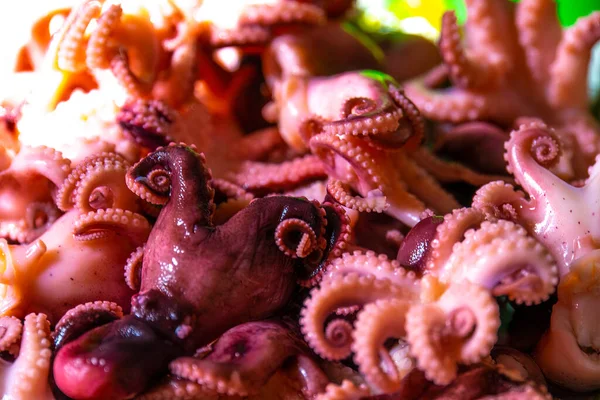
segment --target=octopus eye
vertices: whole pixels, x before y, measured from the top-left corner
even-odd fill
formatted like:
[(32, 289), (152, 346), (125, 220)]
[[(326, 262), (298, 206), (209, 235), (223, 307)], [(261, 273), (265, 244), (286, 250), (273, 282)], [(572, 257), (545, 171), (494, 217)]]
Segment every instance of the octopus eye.
[(295, 218), (291, 218), (283, 221), (276, 227), (275, 236), (276, 244), (283, 253), (292, 258), (307, 258), (318, 246), (317, 237), (315, 233), (308, 223), (302, 220)]
[(343, 106), (342, 111), (342, 119), (346, 118), (350, 118), (363, 116), (373, 112), (377, 110), (377, 105), (375, 101), (371, 99), (362, 97), (358, 97), (356, 98), (352, 98), (346, 101)]
[(112, 207), (114, 200), (113, 192), (110, 188), (102, 186), (104, 187), (95, 188), (90, 195), (88, 199), (90, 207), (94, 209), (104, 209)]
[(150, 188), (156, 192), (163, 194), (169, 193), (171, 184), (171, 180), (170, 176), (168, 172), (162, 169), (157, 169), (152, 171), (148, 174), (147, 183)]

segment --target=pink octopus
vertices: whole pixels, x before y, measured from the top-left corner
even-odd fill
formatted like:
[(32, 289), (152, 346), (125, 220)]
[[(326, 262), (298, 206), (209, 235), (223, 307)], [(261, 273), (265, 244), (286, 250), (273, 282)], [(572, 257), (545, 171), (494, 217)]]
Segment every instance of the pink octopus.
[(600, 37), (600, 11), (580, 19), (574, 26), (563, 32), (558, 21), (553, 0), (525, 0), (516, 5), (506, 1), (467, 0), (468, 14), (466, 29), (467, 47), (463, 46), (455, 16), (451, 11), (444, 15), (442, 22), (442, 32), (439, 45), (444, 63), (441, 68), (450, 79), (452, 88), (437, 91), (429, 83), (439, 79), (440, 69), (435, 69), (429, 75), (406, 84), (406, 93), (425, 115), (433, 120), (459, 122), (478, 120), (490, 120), (510, 126), (516, 119), (523, 116), (538, 117), (561, 130), (565, 144), (571, 153), (568, 159), (571, 168), (563, 169), (562, 174), (582, 178), (600, 148), (600, 127), (589, 112), (586, 79), (591, 49)]

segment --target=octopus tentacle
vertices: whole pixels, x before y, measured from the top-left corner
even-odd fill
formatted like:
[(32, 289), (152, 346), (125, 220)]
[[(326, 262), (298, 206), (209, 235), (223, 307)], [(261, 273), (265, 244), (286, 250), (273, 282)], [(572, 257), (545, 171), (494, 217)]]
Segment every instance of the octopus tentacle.
[(244, 163), (239, 171), (231, 177), (233, 181), (237, 183), (245, 189), (250, 191), (271, 190), (281, 190), (296, 186), (305, 182), (324, 178), (326, 175), (324, 168), (318, 158), (312, 155), (307, 155), (292, 160), (277, 164), (249, 161)]
[(24, 146), (11, 163), (11, 170), (20, 171), (32, 171), (40, 175), (45, 177), (53, 183), (56, 187), (60, 187), (65, 178), (67, 177), (71, 169), (71, 161), (63, 157), (62, 153), (54, 149), (44, 146), (28, 147), (30, 146)]
[(116, 5), (112, 5), (97, 19), (97, 26), (90, 36), (90, 37), (86, 51), (86, 65), (91, 69), (107, 69), (110, 65), (111, 54), (108, 50), (108, 44), (111, 39), (111, 34), (114, 26), (118, 24), (122, 14), (122, 10), (120, 6)]
[(59, 349), (66, 343), (81, 335), (93, 327), (101, 325), (119, 319), (123, 317), (123, 311), (121, 307), (114, 302), (102, 301), (95, 301), (78, 305), (74, 308), (66, 312), (56, 324), (52, 336), (55, 350)]
[(47, 381), (50, 368), (50, 363), (52, 354), (50, 336), (50, 326), (49, 322), (44, 314), (30, 314), (25, 317), (23, 329), (23, 336), (21, 342), (21, 346), (18, 357), (11, 367), (11, 378), (8, 386), (5, 390), (4, 395), (14, 399), (42, 398), (48, 393), (49, 389)]
[(86, 170), (86, 174), (79, 181), (73, 195), (75, 207), (82, 212), (88, 212), (93, 210), (111, 208), (119, 208), (133, 210), (137, 209), (137, 198), (127, 187), (125, 183), (125, 177), (129, 164), (123, 159), (116, 157), (110, 161), (106, 160), (101, 164), (97, 163)]
[(280, 2), (275, 5), (266, 4), (245, 6), (239, 18), (239, 23), (243, 25), (271, 26), (281, 24), (296, 22), (301, 22), (311, 24), (321, 24), (325, 22), (325, 15), (323, 9), (312, 4), (290, 1), (292, 2)]
[[(196, 192), (188, 194), (189, 199), (172, 199), (176, 202), (190, 201), (195, 208), (202, 207), (202, 219), (196, 222), (208, 226), (212, 226), (211, 218), (215, 207), (213, 200), (214, 196), (214, 189), (208, 184), (212, 178), (210, 170), (206, 166), (206, 160), (203, 154), (195, 152), (194, 147), (190, 147), (183, 144), (172, 144), (168, 146), (159, 148), (131, 168), (126, 177), (127, 186), (137, 195), (149, 203), (163, 205), (169, 201), (171, 191), (180, 192), (186, 189), (186, 181), (173, 181), (170, 170), (178, 176), (187, 177), (190, 181), (202, 180), (194, 184)], [(174, 154), (192, 152), (195, 157), (181, 157), (186, 161), (181, 161)], [(193, 173), (195, 168), (199, 168), (202, 172), (199, 176)]]
[(133, 290), (137, 291), (140, 289), (141, 281), (141, 271), (142, 267), (144, 250), (144, 245), (137, 247), (132, 253), (125, 263), (125, 270), (124, 275), (127, 286)]
[(138, 144), (153, 150), (160, 146), (167, 146), (172, 140), (171, 136), (173, 127), (176, 122), (177, 116), (176, 112), (163, 102), (158, 100), (148, 100), (137, 98), (133, 98), (126, 101), (117, 114), (116, 119), (125, 134), (134, 140)]
[(97, 17), (101, 10), (101, 3), (93, 1), (86, 1), (78, 8), (73, 10), (63, 26), (62, 31), (57, 39), (58, 47), (57, 46), (56, 64), (58, 68), (64, 71), (75, 72), (81, 72), (86, 66), (81, 50), (84, 45), (85, 39), (85, 32), (93, 18)]
[(471, 0), (466, 0), (465, 4), (467, 9), (468, 18), (467, 23), (467, 28), (469, 35), (469, 42), (471, 51), (476, 52), (477, 59), (482, 60), (479, 62), (484, 62), (488, 71), (492, 76), (506, 73), (512, 67), (511, 62), (513, 61), (511, 49), (505, 37), (513, 34), (511, 5), (504, 2)]
[(487, 219), (505, 219), (515, 221), (519, 218), (520, 211), (527, 208), (527, 201), (523, 192), (515, 189), (512, 185), (501, 181), (495, 181), (481, 187), (475, 194), (472, 201), (472, 208), (476, 209), (485, 214)]
[[(387, 198), (390, 206), (386, 212), (410, 226), (418, 222), (420, 214), (425, 210), (425, 204), (414, 195), (408, 192), (398, 176), (393, 176), (399, 180), (395, 180), (384, 172), (398, 168), (388, 164), (399, 160), (392, 160), (390, 155), (374, 148), (352, 136), (339, 136), (322, 133), (313, 137), (309, 142), (313, 153), (325, 162), (332, 171), (333, 177), (349, 180), (361, 195), (368, 197), (368, 191), (378, 190)], [(338, 166), (340, 159), (347, 164)], [(397, 158), (405, 157), (399, 153)], [(346, 166), (348, 167), (346, 171), (342, 170)]]
[(524, 228), (509, 221), (502, 220), (492, 223), (487, 221), (482, 223), (479, 229), (465, 232), (465, 239), (460, 243), (454, 246), (452, 254), (445, 268), (451, 273), (453, 281), (468, 280), (492, 291), (495, 296), (507, 295), (511, 300), (529, 305), (539, 303), (547, 299), (553, 293), (558, 280), (558, 271), (557, 266), (552, 257), (544, 247), (532, 237), (528, 236)]
[(443, 270), (446, 263), (452, 254), (454, 244), (461, 241), (466, 231), (473, 228), (479, 227), (485, 218), (481, 212), (475, 209), (469, 208), (460, 208), (462, 209), (453, 210), (452, 213), (444, 216), (444, 221), (436, 227), (435, 237), (430, 244), (431, 251), (426, 264), (426, 270), (430, 273), (438, 274)]
[(586, 110), (588, 106), (587, 81), (587, 72), (592, 48), (596, 42), (600, 40), (600, 12), (595, 12), (588, 16), (579, 19), (576, 24), (564, 32), (563, 37), (558, 47), (555, 60), (550, 69), (550, 85), (548, 89), (548, 100), (554, 107), (577, 108), (581, 110)]
[(0, 351), (7, 351), (14, 355), (18, 354), (19, 343), (21, 338), (22, 332), (23, 327), (21, 322), (18, 318), (11, 316), (4, 316), (0, 318)]
[(202, 400), (217, 400), (220, 396), (219, 394), (203, 385), (184, 379), (174, 377), (170, 377), (152, 388), (148, 391), (143, 393), (136, 397), (137, 400), (167, 400), (180, 399), (191, 400), (195, 399)]
[(415, 104), (424, 116), (438, 120), (448, 121), (456, 123), (472, 120), (487, 119), (490, 102), (485, 95), (468, 92), (461, 92), (457, 91), (446, 93), (439, 92), (429, 89), (425, 84), (423, 79), (417, 79), (405, 85), (405, 91), (408, 96)]
[(561, 148), (554, 131), (537, 121), (532, 123), (522, 125), (510, 134), (510, 138), (505, 145), (505, 159), (508, 163), (507, 170), (512, 173), (518, 183), (533, 197), (544, 197), (545, 188), (539, 185), (543, 181), (553, 181), (556, 185), (563, 186), (569, 185), (560, 180), (548, 169), (557, 163), (561, 155)]
[[(549, 78), (548, 67), (553, 60), (556, 49), (561, 39), (562, 33), (561, 27), (557, 16), (555, 2), (548, 0), (526, 0), (521, 1), (516, 11), (515, 23), (518, 28), (519, 42), (525, 51), (526, 61), (532, 76), (539, 83), (547, 82)], [(543, 26), (543, 30), (538, 29)]]
[(304, 258), (309, 256), (319, 246), (317, 242), (317, 235), (308, 223), (300, 219), (294, 218), (289, 218), (282, 221), (277, 227), (275, 231), (275, 241), (280, 250), (289, 257), (294, 258)]
[(67, 211), (74, 207), (85, 212), (96, 209), (103, 208), (118, 207), (135, 209), (134, 202), (130, 193), (124, 183), (124, 178), (126, 170), (129, 166), (128, 162), (121, 156), (115, 153), (103, 153), (87, 158), (77, 165), (66, 178), (55, 196), (57, 204), (61, 210)]
[(442, 160), (426, 148), (420, 148), (415, 151), (410, 153), (409, 157), (416, 162), (418, 166), (425, 170), (440, 182), (450, 182), (463, 181), (475, 186), (480, 186), (495, 180), (511, 180), (503, 176), (491, 175), (479, 173), (472, 170), (458, 163)]
[(397, 260), (390, 260), (383, 254), (377, 254), (372, 251), (363, 252), (358, 249), (351, 253), (345, 253), (340, 257), (333, 260), (328, 269), (328, 276), (333, 279), (342, 275), (353, 274), (366, 275), (373, 276), (377, 279), (389, 279), (393, 284), (405, 287), (407, 294), (412, 289), (414, 292), (418, 286), (418, 281), (415, 273), (402, 268)]
[(376, 191), (371, 191), (366, 198), (358, 196), (352, 196), (349, 192), (350, 186), (339, 180), (333, 179), (329, 179), (327, 182), (327, 193), (338, 203), (345, 207), (362, 212), (373, 212), (380, 213), (384, 211), (389, 205), (386, 200), (386, 197)]
[(108, 209), (101, 209), (80, 215), (75, 221), (73, 227), (73, 235), (76, 240), (83, 241), (91, 241), (104, 239), (119, 232), (122, 232), (136, 243), (141, 243), (145, 241), (149, 234), (151, 229), (151, 225), (145, 217), (139, 214), (126, 210), (110, 208)]
[(493, 81), (495, 77), (490, 65), (482, 65), (481, 60), (473, 61), (465, 51), (462, 46), (460, 32), (457, 22), (456, 14), (452, 11), (447, 11), (442, 18), (442, 24), (439, 45), (441, 54), (451, 79), (455, 86), (463, 88), (476, 88), (485, 85), (493, 85)]
[(407, 313), (412, 304), (406, 300), (391, 299), (381, 300), (367, 305), (358, 315), (356, 322), (356, 329), (354, 333), (354, 341), (353, 345), (354, 361), (359, 367), (360, 372), (371, 386), (384, 393), (391, 393), (399, 390), (401, 378), (394, 364), (382, 367), (381, 352), (386, 352), (384, 345), (385, 341), (390, 338), (402, 338), (406, 336), (405, 326)]
[(418, 368), (424, 371), (427, 378), (437, 384), (442, 385), (450, 383), (456, 376), (458, 363), (475, 363), (487, 355), (496, 341), (496, 332), (499, 326), (499, 313), (497, 304), (488, 291), (473, 284), (452, 284), (436, 303), (414, 306), (408, 312), (406, 318), (407, 339), (411, 346), (410, 351), (417, 361)]
[(399, 156), (396, 160), (398, 167), (402, 172), (402, 176), (411, 192), (421, 199), (427, 204), (439, 212), (446, 213), (461, 206), (451, 194), (444, 190), (438, 182), (424, 169), (415, 163), (407, 156)]
[(311, 297), (305, 303), (300, 321), (302, 330), (309, 345), (322, 357), (329, 360), (339, 360), (348, 356), (351, 350), (349, 342), (337, 347), (331, 344), (329, 339), (322, 330), (327, 316), (333, 313), (339, 308), (367, 304), (379, 299), (392, 298), (415, 298), (415, 292), (411, 290), (406, 291), (406, 287), (397, 285), (386, 279), (380, 280), (371, 275), (362, 276), (355, 273), (350, 273), (340, 278), (323, 280), (320, 287), (311, 291)]
[(332, 383), (327, 385), (325, 392), (318, 395), (314, 400), (358, 400), (370, 394), (368, 388), (364, 385), (358, 385), (358, 386), (349, 380), (343, 380), (340, 386)]

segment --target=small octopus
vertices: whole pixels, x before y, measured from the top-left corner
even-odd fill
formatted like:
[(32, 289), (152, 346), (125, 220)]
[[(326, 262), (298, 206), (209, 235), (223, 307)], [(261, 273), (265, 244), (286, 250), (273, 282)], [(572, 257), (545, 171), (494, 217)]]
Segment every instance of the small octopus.
[[(427, 75), (407, 83), (405, 88), (408, 96), (427, 117), (437, 121), (463, 122), (477, 120), (492, 121), (510, 126), (522, 116), (541, 118), (551, 125), (563, 130), (564, 139), (571, 152), (570, 160), (572, 171), (562, 171), (580, 179), (600, 149), (600, 126), (588, 110), (589, 103), (586, 83), (587, 71), (592, 47), (600, 38), (600, 11), (579, 19), (575, 25), (563, 32), (557, 18), (555, 2), (548, 0), (525, 0), (516, 5), (510, 2), (467, 0), (466, 36), (468, 47), (463, 47), (454, 12), (445, 13), (439, 45), (444, 64)], [(436, 90), (434, 81), (440, 81), (440, 75), (449, 77), (452, 85), (449, 89)]]
[[(141, 291), (132, 297), (130, 314), (108, 323), (88, 317), (82, 322), (73, 322), (79, 329), (58, 351), (53, 365), (54, 377), (60, 390), (73, 398), (127, 398), (144, 390), (154, 377), (163, 373), (171, 361), (194, 354), (197, 349), (208, 344), (229, 329), (239, 324), (268, 318), (287, 304), (298, 282), (313, 286), (331, 257), (339, 256), (347, 239), (343, 211), (335, 205), (314, 203), (303, 199), (278, 196), (256, 199), (221, 225), (215, 226), (212, 219), (215, 207), (210, 172), (206, 166), (204, 157), (187, 145), (173, 145), (155, 150), (128, 171), (127, 186), (145, 201), (163, 206), (142, 253), (141, 271), (137, 271)], [(193, 367), (195, 359), (182, 358), (176, 365)]]

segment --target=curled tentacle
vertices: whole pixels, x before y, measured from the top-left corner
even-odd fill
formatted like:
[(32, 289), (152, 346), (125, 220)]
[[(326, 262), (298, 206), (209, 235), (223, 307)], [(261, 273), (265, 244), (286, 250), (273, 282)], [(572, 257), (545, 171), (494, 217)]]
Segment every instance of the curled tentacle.
[[(532, 196), (539, 196), (543, 195), (544, 190), (531, 176), (547, 177), (546, 179), (551, 180), (554, 175), (547, 169), (557, 164), (561, 155), (561, 148), (555, 133), (549, 128), (540, 122), (536, 121), (531, 123), (521, 125), (518, 130), (511, 132), (509, 141), (505, 144), (506, 151), (505, 158), (508, 164), (507, 170), (514, 175), (518, 183)], [(523, 173), (527, 170), (527, 174)]]
[(460, 244), (456, 244), (445, 268), (448, 272), (451, 280), (460, 282), (464, 279), (488, 289), (496, 296), (506, 295), (517, 303), (536, 304), (545, 300), (553, 293), (558, 280), (558, 271), (557, 266), (549, 252), (538, 242), (533, 238), (527, 235), (525, 229), (509, 221), (501, 220), (494, 223), (484, 221), (479, 229), (465, 232), (465, 238)]
[(86, 64), (91, 70), (102, 69), (110, 69), (116, 79), (129, 94), (139, 98), (149, 94), (156, 77), (159, 49), (157, 36), (153, 26), (149, 21), (133, 15), (123, 16), (123, 11), (120, 5), (111, 4), (98, 18), (96, 28), (92, 31), (86, 50)]
[[(171, 171), (177, 172), (178, 176), (188, 177), (189, 181), (202, 180), (195, 185), (197, 192), (192, 194), (195, 201), (203, 207), (203, 220), (197, 223), (204, 223), (208, 226), (212, 225), (210, 221), (215, 206), (213, 202), (214, 190), (210, 187), (211, 173), (207, 167), (204, 155), (196, 153), (194, 147), (189, 147), (183, 144), (172, 144), (166, 147), (159, 148), (132, 167), (127, 174), (126, 181), (128, 187), (137, 195), (152, 204), (163, 205), (169, 201), (170, 194), (174, 190), (179, 193), (185, 191), (187, 183), (183, 178), (179, 181), (173, 181), (171, 177)], [(200, 176), (195, 176), (195, 170), (201, 170)], [(192, 153), (196, 157), (184, 157), (188, 153)]]
[[(402, 338), (406, 336), (405, 326), (407, 313), (412, 304), (406, 300), (391, 299), (381, 300), (367, 305), (359, 314), (356, 321), (356, 329), (354, 333), (354, 342), (352, 347), (355, 354), (354, 359), (361, 373), (369, 383), (373, 387), (384, 393), (391, 393), (399, 390), (401, 378), (390, 356), (384, 346), (386, 340), (390, 338)], [(387, 361), (386, 366), (381, 364)]]
[(430, 273), (436, 274), (441, 273), (453, 251), (454, 244), (461, 241), (465, 232), (472, 228), (476, 228), (484, 221), (485, 217), (482, 213), (477, 210), (469, 208), (464, 208), (453, 210), (452, 213), (444, 216), (444, 222), (436, 226), (436, 234), (430, 244), (431, 249), (426, 266), (426, 270)]
[(349, 186), (341, 181), (334, 179), (329, 179), (327, 183), (327, 193), (332, 196), (334, 200), (343, 206), (361, 212), (374, 212), (381, 213), (389, 206), (386, 201), (386, 197), (381, 194), (377, 190), (369, 192), (366, 198), (356, 196), (352, 196), (349, 192)]
[(497, 339), (496, 333), (500, 323), (498, 306), (494, 299), (487, 290), (472, 284), (463, 283), (461, 284), (452, 284), (436, 303), (416, 306), (409, 310), (406, 323), (407, 339), (411, 347), (411, 354), (416, 358), (418, 368), (424, 371), (427, 378), (437, 384), (444, 385), (450, 383), (456, 376), (458, 363), (476, 363), (489, 353)]
[(473, 198), (472, 207), (485, 214), (487, 219), (505, 219), (515, 221), (519, 218), (520, 211), (526, 207), (527, 203), (525, 195), (522, 191), (517, 191), (513, 186), (502, 181), (495, 181), (481, 187), (476, 193)]
[(138, 209), (137, 202), (137, 198), (127, 187), (125, 183), (125, 177), (129, 164), (124, 160), (116, 156), (111, 160), (104, 160), (104, 162), (91, 164), (86, 170), (85, 176), (81, 177), (73, 194), (74, 204), (76, 208), (82, 212), (87, 212), (100, 209), (117, 208), (132, 210)]
[(311, 296), (305, 303), (302, 313), (301, 322), (302, 330), (309, 345), (322, 357), (331, 360), (339, 360), (348, 356), (350, 352), (350, 344), (340, 347), (336, 347), (329, 342), (323, 330), (327, 317), (341, 307), (346, 307), (358, 305), (364, 305), (379, 299), (392, 298), (399, 298), (414, 299), (417, 295), (415, 290), (416, 282), (412, 281), (405, 286), (399, 286), (386, 279), (380, 280), (371, 275), (360, 276), (354, 272), (340, 277), (324, 280), (319, 288), (312, 291)]
[[(76, 206), (89, 211), (90, 205), (85, 203), (89, 202), (90, 190), (94, 191), (94, 174), (98, 178), (99, 173), (104, 169), (115, 172), (124, 170), (128, 165), (127, 161), (121, 156), (116, 153), (104, 152), (97, 155), (87, 157), (74, 168), (63, 181), (58, 190), (55, 197), (57, 205), (62, 211), (67, 211)], [(91, 178), (92, 180), (88, 189), (82, 182)], [(84, 191), (88, 192), (88, 198), (79, 194)], [(121, 178), (116, 180), (123, 180), (122, 176)]]
[(141, 275), (143, 259), (144, 250), (144, 246), (139, 246), (136, 250), (135, 249), (127, 260), (125, 264), (125, 270), (124, 275), (127, 286), (133, 290), (137, 291), (140, 289), (141, 281)]
[(0, 317), (0, 351), (7, 351), (14, 355), (16, 346), (17, 348), (21, 338), (22, 332), (23, 327), (21, 322), (18, 318), (10, 316)]
[(171, 136), (173, 127), (176, 121), (177, 116), (174, 110), (161, 101), (156, 100), (148, 101), (143, 99), (133, 98), (123, 105), (116, 117), (118, 123), (125, 133), (137, 144), (148, 148), (153, 151), (158, 147), (168, 145), (172, 140)]
[(52, 335), (55, 351), (59, 349), (66, 343), (75, 339), (92, 328), (114, 321), (123, 317), (123, 311), (121, 307), (115, 303), (106, 301), (96, 301), (81, 304), (66, 312), (56, 324)]
[(339, 276), (354, 273), (364, 276), (371, 275), (379, 279), (388, 279), (394, 284), (409, 288), (414, 285), (417, 280), (415, 272), (405, 270), (396, 260), (390, 260), (383, 254), (377, 254), (372, 251), (364, 252), (357, 250), (351, 253), (345, 253), (340, 257), (333, 260), (328, 270), (328, 274), (329, 278), (334, 279)]
[(147, 219), (141, 215), (127, 210), (109, 208), (111, 209), (102, 209), (95, 211), (91, 211), (78, 217), (74, 224), (73, 234), (75, 239), (81, 241), (88, 241), (101, 240), (112, 235), (120, 233), (127, 236), (136, 243), (141, 243), (145, 241), (150, 233), (151, 227)]
[(317, 236), (308, 223), (302, 220), (294, 218), (290, 218), (282, 221), (276, 228), (275, 235), (276, 244), (283, 253), (292, 258), (304, 258), (308, 256), (319, 247), (317, 241)]

